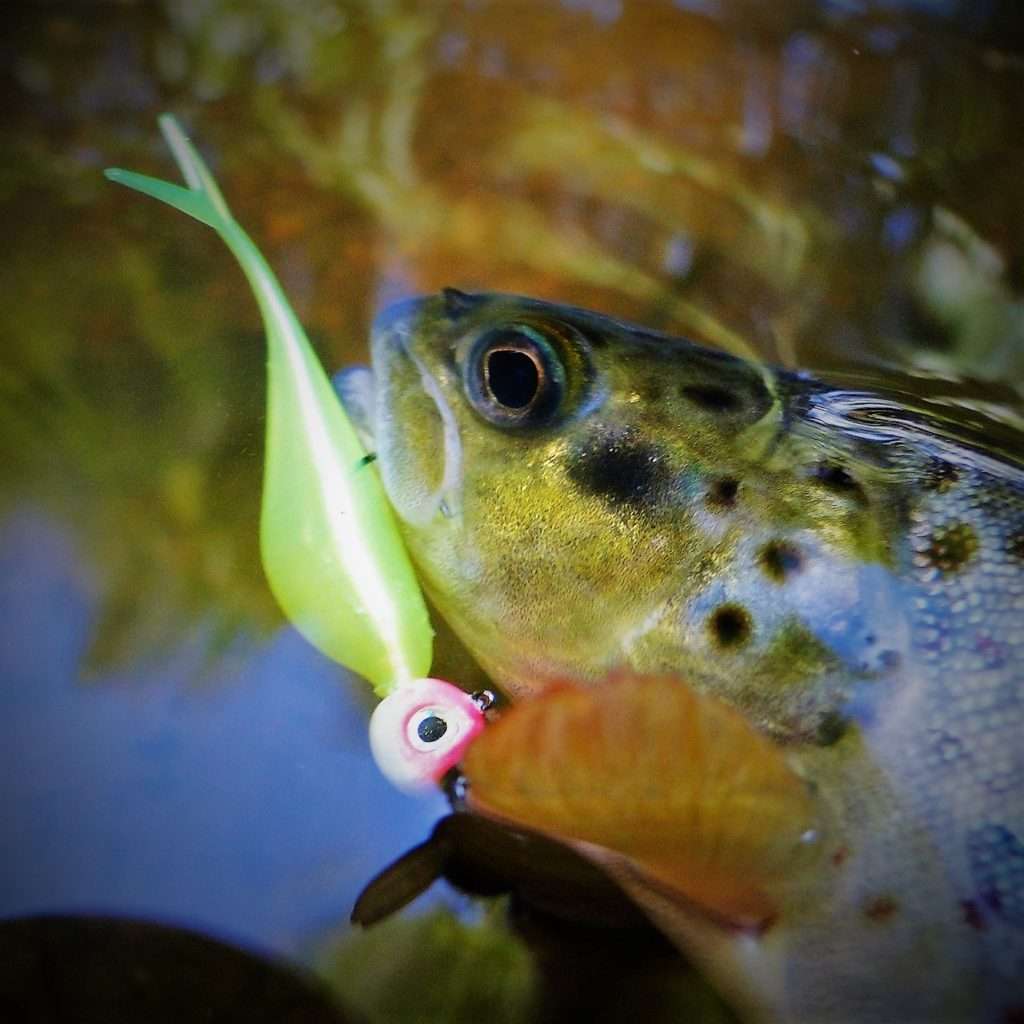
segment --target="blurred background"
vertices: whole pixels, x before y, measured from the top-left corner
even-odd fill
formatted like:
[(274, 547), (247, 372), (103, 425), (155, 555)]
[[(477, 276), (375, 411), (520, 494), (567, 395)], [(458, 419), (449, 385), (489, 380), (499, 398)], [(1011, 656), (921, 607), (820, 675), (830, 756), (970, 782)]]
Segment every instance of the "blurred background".
[[(256, 307), (238, 268), (211, 230), (102, 179), (111, 164), (176, 179), (155, 115), (173, 111), (205, 155), (235, 212), (274, 267), (329, 370), (363, 360), (372, 316), (394, 298), (443, 286), (512, 291), (586, 305), (730, 350), (841, 379), (890, 384), (1018, 450), (1024, 403), (1024, 17), (1014, 0), (471, 0), (450, 3), (389, 0), (124, 0), (15, 5), (0, 45), (0, 204), (6, 241), (0, 287), (0, 915), (102, 911), (180, 924), (303, 964), (322, 964), (327, 943), (350, 965), (341, 993), (370, 1019), (438, 1019), (387, 1003), (387, 992), (436, 939), (451, 989), (501, 992), (507, 1020), (528, 1019), (530, 966), (498, 917), (440, 885), (406, 914), (407, 932), (347, 933), (352, 900), (373, 874), (428, 834), (445, 801), (399, 797), (378, 776), (365, 741), (369, 688), (319, 656), (283, 623), (261, 575), (257, 544), (266, 354)], [(471, 1003), (445, 1000), (453, 1021)]]

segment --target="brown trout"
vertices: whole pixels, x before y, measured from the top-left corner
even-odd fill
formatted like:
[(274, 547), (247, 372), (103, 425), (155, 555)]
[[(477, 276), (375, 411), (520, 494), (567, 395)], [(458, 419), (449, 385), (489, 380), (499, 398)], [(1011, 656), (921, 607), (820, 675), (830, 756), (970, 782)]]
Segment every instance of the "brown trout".
[(1014, 457), (959, 440), (946, 423), (877, 394), (834, 389), (808, 376), (766, 367), (586, 311), (510, 296), (447, 292), (387, 310), (374, 329), (372, 375), (357, 370), (341, 385), (346, 404), (372, 440), (387, 491), (430, 598), (482, 666), (513, 699), (529, 697), (559, 679), (598, 683), (617, 671), (669, 677), (734, 710), (794, 768), (821, 812), (826, 868), (794, 859), (790, 892), (770, 926), (753, 933), (703, 917), (639, 882), (624, 885), (656, 922), (751, 1019), (805, 1021), (1023, 1020), (1024, 1016), (1024, 470)]

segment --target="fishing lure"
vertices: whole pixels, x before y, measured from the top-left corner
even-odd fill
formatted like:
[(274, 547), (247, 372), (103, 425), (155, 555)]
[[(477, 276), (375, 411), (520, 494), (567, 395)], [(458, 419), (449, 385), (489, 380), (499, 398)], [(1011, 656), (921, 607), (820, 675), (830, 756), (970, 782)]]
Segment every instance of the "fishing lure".
[(432, 631), (421, 591), (375, 467), (341, 405), (277, 279), (254, 243), (233, 217), (209, 169), (172, 115), (159, 117), (160, 129), (185, 179), (186, 187), (118, 168), (107, 169), (107, 178), (160, 200), (215, 229), (237, 259), (258, 301), (268, 341), (268, 408), (260, 534), (261, 558), (272, 592), (289, 619), (312, 644), (328, 656), (368, 679), (382, 699), (371, 720), (371, 745), (380, 770), (401, 788), (414, 788), (435, 782), (459, 757), (468, 742), (483, 728), (483, 701), (476, 701), (453, 684), (426, 677), (432, 658)]

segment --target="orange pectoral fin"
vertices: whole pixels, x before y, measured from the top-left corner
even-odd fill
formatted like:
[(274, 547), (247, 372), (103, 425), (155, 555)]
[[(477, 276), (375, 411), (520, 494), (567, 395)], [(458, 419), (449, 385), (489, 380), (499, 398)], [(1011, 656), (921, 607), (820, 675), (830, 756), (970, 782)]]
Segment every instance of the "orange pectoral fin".
[(473, 810), (551, 835), (579, 848), (593, 858), (622, 857), (652, 885), (724, 921), (743, 928), (759, 928), (776, 915), (779, 887), (800, 872), (817, 851), (817, 809), (806, 784), (791, 768), (782, 750), (750, 725), (739, 712), (715, 698), (694, 691), (677, 678), (620, 676), (588, 689), (558, 687), (512, 707), (478, 738), (463, 761)]

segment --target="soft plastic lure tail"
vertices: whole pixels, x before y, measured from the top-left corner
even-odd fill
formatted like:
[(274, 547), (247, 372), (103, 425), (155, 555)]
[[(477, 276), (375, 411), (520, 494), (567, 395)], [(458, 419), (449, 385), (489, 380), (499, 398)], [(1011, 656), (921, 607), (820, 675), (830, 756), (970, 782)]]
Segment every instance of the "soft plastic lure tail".
[(260, 539), (264, 569), (276, 598), (295, 626), (321, 651), (369, 680), (383, 699), (370, 722), (374, 756), (385, 775), (401, 788), (417, 788), (438, 780), (483, 726), (483, 708), (459, 688), (439, 680), (424, 679), (432, 658), (432, 632), (422, 595), (377, 474), (274, 275), (254, 243), (235, 220), (207, 166), (171, 114), (159, 117), (160, 128), (185, 178), (188, 188), (122, 169), (107, 169), (106, 177), (158, 199), (214, 228), (237, 258), (257, 298), (268, 339), (268, 413)]
[(172, 115), (160, 117), (160, 128), (187, 182), (187, 188), (125, 170), (108, 169), (107, 178), (161, 200), (214, 228), (235, 255), (250, 283), (260, 307), (268, 340), (268, 414), (260, 537), (263, 565), (274, 595), (289, 618), (313, 645), (371, 681), (377, 693), (384, 696), (396, 685), (426, 675), (432, 655), (432, 633), (423, 599), (377, 474), (335, 394), (275, 276), (250, 238), (234, 219), (211, 173)]

